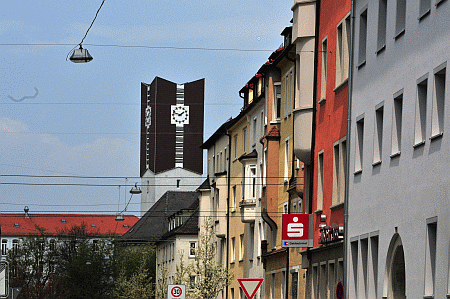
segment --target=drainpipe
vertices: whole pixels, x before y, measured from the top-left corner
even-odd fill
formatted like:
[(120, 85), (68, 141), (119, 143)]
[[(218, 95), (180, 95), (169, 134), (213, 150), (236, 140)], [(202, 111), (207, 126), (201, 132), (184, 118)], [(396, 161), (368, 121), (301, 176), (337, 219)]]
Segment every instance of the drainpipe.
[(344, 267), (343, 276), (344, 298), (348, 298), (348, 285), (347, 281), (348, 265), (348, 223), (349, 194), (349, 188), (350, 176), (349, 172), (350, 168), (350, 149), (351, 145), (350, 140), (351, 133), (352, 89), (353, 84), (354, 52), (354, 19), (355, 21), (354, 11), (355, 5), (354, 0), (351, 0), (351, 21), (350, 25), (351, 29), (350, 40), (349, 73), (348, 86), (347, 115), (347, 125), (346, 138), (347, 142), (346, 155), (346, 170), (345, 185), (344, 208)]
[[(231, 177), (231, 134), (227, 133), (225, 134), (228, 138), (228, 159), (227, 180), (227, 208), (226, 219), (227, 223), (226, 234), (226, 264), (228, 270), (229, 262), (229, 239), (230, 213), (230, 196), (231, 190), (230, 192), (231, 185), (230, 187)], [(229, 298), (228, 297), (228, 280), (227, 282), (225, 295), (225, 299)]]

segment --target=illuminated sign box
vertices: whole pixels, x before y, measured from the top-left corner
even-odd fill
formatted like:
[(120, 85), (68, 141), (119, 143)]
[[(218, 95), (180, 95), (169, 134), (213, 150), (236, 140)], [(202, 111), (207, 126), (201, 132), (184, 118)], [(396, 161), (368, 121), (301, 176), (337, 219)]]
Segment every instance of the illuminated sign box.
[(314, 218), (312, 214), (282, 214), (282, 247), (313, 247), (313, 220)]

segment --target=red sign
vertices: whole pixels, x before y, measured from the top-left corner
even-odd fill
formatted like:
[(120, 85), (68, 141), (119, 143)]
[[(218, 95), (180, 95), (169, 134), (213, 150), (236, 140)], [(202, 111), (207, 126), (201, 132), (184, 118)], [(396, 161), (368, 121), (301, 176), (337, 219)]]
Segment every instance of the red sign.
[(252, 299), (261, 285), (264, 279), (262, 278), (240, 278), (242, 279), (237, 279), (241, 287), (245, 294), (245, 295), (248, 299)]
[(310, 214), (282, 214), (282, 247), (312, 247), (312, 218)]

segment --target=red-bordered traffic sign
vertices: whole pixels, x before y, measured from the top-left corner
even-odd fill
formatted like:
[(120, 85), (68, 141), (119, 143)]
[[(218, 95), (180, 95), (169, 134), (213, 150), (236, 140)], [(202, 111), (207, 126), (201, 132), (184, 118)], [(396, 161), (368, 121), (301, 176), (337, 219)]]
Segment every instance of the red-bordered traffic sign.
[(264, 278), (239, 278), (241, 279), (237, 279), (240, 285), (248, 299), (252, 299), (261, 285), (264, 280)]
[(168, 285), (168, 289), (167, 296), (168, 299), (184, 299), (185, 297), (185, 285)]

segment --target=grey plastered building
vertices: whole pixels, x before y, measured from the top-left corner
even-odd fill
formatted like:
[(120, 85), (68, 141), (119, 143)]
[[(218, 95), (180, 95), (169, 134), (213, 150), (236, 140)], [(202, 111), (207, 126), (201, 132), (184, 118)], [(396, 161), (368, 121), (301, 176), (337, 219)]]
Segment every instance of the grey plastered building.
[(355, 0), (353, 9), (354, 23), (351, 89), (351, 111), (349, 175), (347, 250), (347, 298), (449, 298), (450, 291), (449, 258), (450, 224), (449, 196), (450, 160), (450, 127), (447, 64), (450, 58), (450, 2), (439, 0), (408, 1), (404, 0)]

